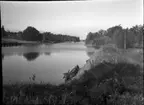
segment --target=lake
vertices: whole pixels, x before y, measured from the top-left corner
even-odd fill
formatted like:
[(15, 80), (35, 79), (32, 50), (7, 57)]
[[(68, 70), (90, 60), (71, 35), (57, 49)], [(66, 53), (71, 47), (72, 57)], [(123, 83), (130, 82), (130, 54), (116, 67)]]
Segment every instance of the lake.
[(91, 56), (94, 50), (94, 49), (89, 47), (89, 48), (84, 45), (84, 42), (79, 42), (73, 43), (68, 42), (64, 43), (51, 44), (47, 45), (27, 46), (5, 47), (2, 47), (2, 66), (3, 84), (13, 83), (17, 83), (21, 82), (26, 83), (30, 82), (30, 76), (31, 78), (34, 73), (36, 76), (35, 82), (39, 83), (42, 82), (47, 83), (51, 83), (57, 85), (64, 82), (63, 76), (63, 72), (64, 73), (71, 69), (75, 66), (78, 65), (81, 67), (85, 64), (87, 59)]

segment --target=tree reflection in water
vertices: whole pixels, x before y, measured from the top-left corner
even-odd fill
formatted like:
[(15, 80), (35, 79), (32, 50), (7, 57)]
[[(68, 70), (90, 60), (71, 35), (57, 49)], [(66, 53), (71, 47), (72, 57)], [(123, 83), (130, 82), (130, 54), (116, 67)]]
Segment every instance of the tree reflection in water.
[(28, 53), (24, 53), (23, 55), (28, 61), (32, 61), (36, 59), (40, 54), (37, 52), (30, 52)]
[(52, 52), (46, 52), (43, 54), (48, 55), (49, 55), (50, 57), (51, 53)]

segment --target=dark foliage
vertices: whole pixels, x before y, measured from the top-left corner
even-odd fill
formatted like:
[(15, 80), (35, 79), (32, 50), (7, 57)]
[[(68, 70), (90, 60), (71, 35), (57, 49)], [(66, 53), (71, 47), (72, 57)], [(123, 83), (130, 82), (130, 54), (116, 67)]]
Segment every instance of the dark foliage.
[(28, 41), (41, 41), (42, 40), (42, 36), (39, 32), (38, 30), (33, 27), (30, 26), (28, 27), (23, 31), (22, 35), (22, 39)]
[(45, 32), (44, 34), (43, 32), (44, 42), (55, 42), (55, 43), (68, 41), (72, 41), (76, 42), (80, 41), (79, 37), (71, 36), (59, 34), (54, 34), (49, 32)]
[(39, 53), (37, 52), (30, 52), (28, 53), (24, 53), (23, 55), (28, 61), (32, 61), (36, 59), (39, 55)]
[(123, 29), (122, 26), (118, 25), (119, 26), (115, 26), (110, 28), (106, 30), (101, 30), (95, 33), (91, 33), (91, 32), (87, 35), (86, 42), (84, 43), (88, 44), (92, 44), (94, 46), (98, 46), (98, 47), (102, 45), (108, 44), (109, 43), (114, 44), (119, 48), (133, 48), (138, 47), (142, 48), (143, 44), (143, 28), (144, 26), (139, 25), (138, 27), (138, 25), (134, 26), (131, 28)]
[[(143, 91), (142, 84), (138, 84), (143, 81), (142, 80), (142, 74), (139, 73), (140, 69), (138, 65), (128, 64), (123, 63), (115, 64), (107, 63), (109, 62), (104, 62), (105, 64), (102, 63), (90, 70), (85, 72), (82, 77), (83, 78), (73, 80), (70, 84), (61, 84), (57, 86), (49, 84), (28, 84), (18, 85), (20, 84), (7, 85), (3, 86), (3, 103), (6, 104), (37, 104), (58, 105), (97, 105), (131, 105), (133, 104), (138, 105), (142, 105), (143, 99), (143, 97), (141, 93)], [(103, 71), (103, 75), (97, 75), (97, 71), (99, 70)], [(131, 80), (130, 81), (126, 81), (125, 77), (129, 78)], [(138, 88), (132, 88), (129, 86), (134, 85)], [(110, 68), (106, 68), (105, 65), (109, 65)], [(96, 77), (92, 74), (96, 74), (97, 76)], [(131, 81), (131, 84), (127, 83)]]
[(66, 35), (58, 34), (54, 34), (50, 32), (47, 32), (41, 33), (35, 28), (31, 26), (29, 26), (22, 32), (18, 31), (20, 32), (15, 32), (5, 31), (4, 27), (3, 25), (1, 29), (2, 37), (3, 38), (16, 39), (20, 40), (31, 41), (37, 41), (45, 43), (57, 43), (61, 42), (70, 41), (78, 42), (80, 41), (79, 37)]

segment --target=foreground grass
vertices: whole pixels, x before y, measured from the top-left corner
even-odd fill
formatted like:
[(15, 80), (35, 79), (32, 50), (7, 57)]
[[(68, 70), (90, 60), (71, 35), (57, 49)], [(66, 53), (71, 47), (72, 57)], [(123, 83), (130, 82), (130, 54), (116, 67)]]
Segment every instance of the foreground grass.
[[(88, 71), (85, 71), (85, 72), (81, 78), (72, 80), (71, 83), (67, 84), (62, 84), (57, 86), (50, 84), (33, 84), (35, 83), (27, 84), (20, 84), (4, 85), (3, 88), (3, 104), (37, 104), (58, 105), (89, 105), (141, 105), (144, 103), (143, 90), (143, 73), (139, 72), (143, 69), (137, 65), (123, 63), (113, 64), (106, 62), (105, 62), (98, 65), (92, 69)], [(99, 71), (103, 72), (103, 75), (97, 75), (99, 74), (98, 70)], [(104, 65), (108, 65), (110, 68), (106, 66)]]

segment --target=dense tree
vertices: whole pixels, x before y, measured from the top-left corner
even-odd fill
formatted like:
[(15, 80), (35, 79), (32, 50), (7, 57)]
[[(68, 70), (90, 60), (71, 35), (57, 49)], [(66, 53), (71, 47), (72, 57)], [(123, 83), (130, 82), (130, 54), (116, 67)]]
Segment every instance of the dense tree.
[[(128, 29), (124, 29), (119, 25), (117, 26), (115, 26), (108, 29), (106, 31), (102, 30), (99, 31), (95, 33), (88, 33), (85, 44), (92, 44), (94, 46), (100, 46), (106, 44), (111, 43), (115, 44), (118, 48), (127, 48), (138, 47), (142, 47), (143, 43), (143, 26), (139, 25), (138, 27), (138, 25), (134, 26), (133, 27), (129, 29), (127, 28)], [(105, 37), (106, 36), (108, 37)]]
[(4, 26), (2, 26), (1, 29), (1, 34), (2, 38), (8, 38), (17, 39), (21, 40), (22, 38), (21, 39), (22, 32), (21, 31), (17, 32), (5, 31)]
[(106, 31), (101, 29), (101, 30), (98, 31), (99, 35), (104, 35), (108, 32)]
[(79, 37), (71, 36), (59, 34), (54, 34), (49, 32), (45, 32), (44, 34), (43, 32), (43, 36), (45, 40), (43, 41), (48, 42), (55, 42), (55, 43), (59, 42), (72, 41), (76, 42), (80, 41)]
[(98, 32), (94, 33), (90, 33), (92, 32), (88, 33), (86, 40), (86, 44), (90, 44), (94, 42), (94, 40), (99, 38), (103, 35), (100, 35)]
[(55, 43), (69, 41), (79, 42), (80, 41), (79, 37), (72, 36), (59, 34), (54, 34), (50, 32), (47, 32), (41, 33), (36, 29), (33, 27), (30, 26), (28, 27), (22, 32), (21, 31), (17, 32), (13, 32), (7, 31), (7, 33), (4, 29), (4, 27), (1, 28), (2, 36), (2, 37), (6, 37), (9, 38), (22, 40), (29, 41), (35, 41), (46, 42), (50, 43), (51, 42)]
[(111, 38), (110, 38), (107, 36), (102, 36), (104, 37), (96, 38), (95, 38), (92, 44), (94, 46), (97, 48), (101, 47), (103, 45), (107, 44), (111, 42)]
[(127, 36), (127, 40), (130, 40), (131, 41), (130, 45), (131, 43), (131, 46), (133, 46), (137, 47), (141, 45), (143, 41), (143, 28), (140, 24), (140, 26), (137, 25), (129, 29)]
[(118, 48), (124, 48), (124, 37), (125, 33), (121, 26), (117, 26), (113, 27), (109, 29), (108, 30), (107, 36), (108, 36), (112, 39), (113, 43), (117, 45)]
[(39, 32), (38, 30), (33, 27), (30, 26), (28, 27), (23, 31), (22, 35), (22, 39), (28, 41), (41, 41), (42, 40), (42, 36)]

